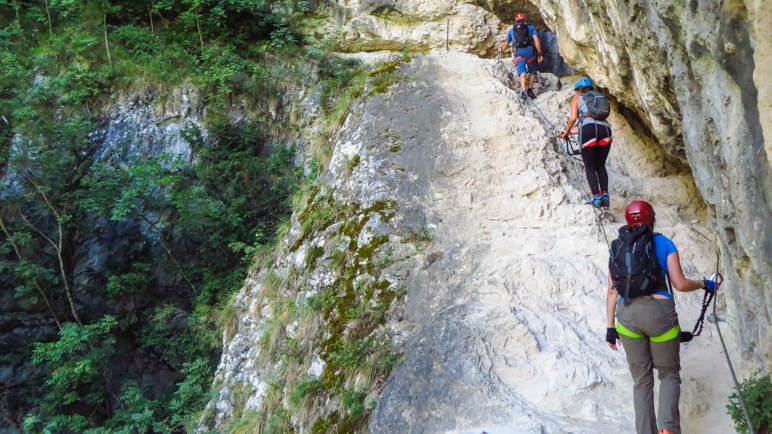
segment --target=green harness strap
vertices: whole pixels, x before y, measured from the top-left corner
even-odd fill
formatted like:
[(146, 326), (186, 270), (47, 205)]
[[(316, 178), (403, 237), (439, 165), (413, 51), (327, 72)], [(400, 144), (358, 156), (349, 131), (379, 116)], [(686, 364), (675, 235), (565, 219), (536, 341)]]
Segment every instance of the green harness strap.
[[(661, 335), (654, 337), (649, 337), (650, 341), (655, 342), (665, 342), (676, 338), (680, 336), (680, 325), (678, 325), (673, 328), (669, 330)], [(619, 334), (623, 335), (628, 337), (637, 339), (646, 337), (645, 335), (634, 332), (628, 329), (623, 325), (619, 321), (616, 324), (616, 329)]]
[(664, 342), (680, 337), (680, 331), (681, 333), (680, 325), (678, 325), (661, 335), (656, 337), (650, 337), (650, 341), (655, 342)]
[(644, 338), (645, 336), (646, 335), (636, 333), (628, 329), (619, 322), (617, 320), (616, 325), (616, 329), (619, 334), (632, 338)]

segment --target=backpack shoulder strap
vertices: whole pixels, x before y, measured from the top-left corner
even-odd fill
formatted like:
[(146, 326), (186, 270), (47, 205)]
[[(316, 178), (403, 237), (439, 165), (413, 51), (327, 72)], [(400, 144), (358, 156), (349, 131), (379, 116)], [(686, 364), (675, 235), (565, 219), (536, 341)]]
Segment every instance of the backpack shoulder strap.
[(675, 299), (674, 293), (671, 280), (670, 281), (669, 274), (667, 273), (665, 273), (665, 278), (667, 285), (668, 290), (669, 292), (673, 297)]
[[(670, 281), (669, 273), (665, 271), (664, 275), (665, 281), (667, 285), (668, 292), (674, 297), (674, 293), (671, 280)], [(665, 236), (661, 233), (657, 232), (653, 232), (652, 237), (653, 241), (655, 236)], [(656, 249), (656, 244), (655, 247)]]

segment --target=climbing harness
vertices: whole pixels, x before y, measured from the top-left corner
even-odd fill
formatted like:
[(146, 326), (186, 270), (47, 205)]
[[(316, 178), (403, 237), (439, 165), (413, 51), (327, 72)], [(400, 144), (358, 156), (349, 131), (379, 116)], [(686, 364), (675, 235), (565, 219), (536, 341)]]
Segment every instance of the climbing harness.
[[(711, 292), (706, 290), (703, 297), (700, 315), (699, 316), (692, 331), (693, 332), (681, 332), (681, 342), (683, 343), (690, 342), (695, 337), (699, 336), (703, 330), (705, 317), (707, 311), (710, 305), (714, 301), (715, 295), (715, 291)], [(711, 280), (716, 280), (716, 291), (723, 281), (723, 276), (715, 272)], [(672, 288), (670, 280), (666, 274), (668, 287), (671, 294), (675, 297), (675, 293)], [(714, 307), (715, 309), (715, 302)]]
[[(728, 350), (719, 325), (720, 321), (716, 313), (716, 303), (713, 304), (712, 316), (708, 318), (709, 322), (713, 322), (715, 324), (731, 375), (734, 383), (747, 425), (749, 434), (755, 434), (749, 414), (743, 398), (741, 388), (728, 353)], [(693, 332), (693, 336), (697, 336), (701, 332), (705, 314), (708, 306), (715, 296), (724, 280), (719, 270), (720, 262), (720, 250), (711, 239), (696, 229), (690, 228), (700, 236), (713, 245), (716, 252), (716, 266), (715, 271), (711, 277), (716, 283), (716, 287), (709, 297), (707, 294), (711, 291), (706, 291), (706, 295), (703, 300), (703, 304), (700, 316)]]
[[(710, 279), (716, 281), (716, 288), (712, 292), (707, 290), (704, 292), (700, 314), (696, 322), (692, 332), (681, 332), (681, 342), (684, 343), (689, 342), (695, 337), (699, 336), (703, 330), (705, 317), (710, 304), (714, 301), (716, 292), (723, 282), (723, 277), (719, 272), (720, 253), (717, 249), (716, 270)], [(675, 300), (675, 292), (672, 287), (672, 284), (668, 275), (666, 274), (668, 289)], [(693, 228), (691, 229), (710, 242), (708, 238), (700, 232)], [(715, 315), (715, 302), (714, 305), (714, 317)]]
[[(693, 338), (700, 335), (703, 329), (705, 315), (708, 308), (715, 297), (715, 289), (713, 292), (709, 291), (705, 291), (702, 304), (701, 311), (700, 315), (691, 334)], [(717, 281), (716, 282), (717, 287), (721, 284), (718, 282), (723, 282), (723, 278), (719, 273), (716, 277)]]
[[(559, 138), (557, 139), (563, 141), (565, 145), (566, 155), (570, 156), (578, 160), (579, 158), (574, 156), (581, 154), (581, 150), (578, 145), (572, 137), (568, 137), (565, 139), (561, 139)], [(576, 148), (574, 147), (576, 144)]]

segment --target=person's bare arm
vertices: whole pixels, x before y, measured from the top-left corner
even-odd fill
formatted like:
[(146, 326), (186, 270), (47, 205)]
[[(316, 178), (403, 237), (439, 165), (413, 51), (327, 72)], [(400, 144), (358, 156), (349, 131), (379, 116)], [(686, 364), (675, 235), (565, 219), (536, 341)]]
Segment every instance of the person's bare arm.
[[(615, 328), (615, 314), (616, 306), (619, 295), (615, 288), (613, 286), (613, 282), (609, 273), (608, 280), (608, 286), (606, 304), (607, 324), (607, 328)], [(617, 350), (617, 344), (612, 344), (608, 341), (607, 344), (612, 350)]]
[(565, 139), (569, 134), (571, 129), (578, 118), (578, 112), (579, 96), (577, 95), (572, 98), (570, 105), (570, 116), (566, 127), (564, 131), (560, 135), (561, 139)]
[(505, 42), (504, 40), (500, 46), (500, 50), (498, 51), (502, 52), (508, 48), (509, 43), (505, 40)]
[(533, 37), (535, 46), (538, 54), (538, 58), (537, 59), (538, 63), (541, 63), (543, 60), (542, 51), (542, 47), (541, 45), (539, 36), (535, 34)]
[(701, 280), (692, 280), (685, 277), (683, 273), (678, 252), (674, 252), (667, 256), (668, 273), (671, 283), (678, 291), (685, 292), (693, 291), (705, 288), (705, 283)]

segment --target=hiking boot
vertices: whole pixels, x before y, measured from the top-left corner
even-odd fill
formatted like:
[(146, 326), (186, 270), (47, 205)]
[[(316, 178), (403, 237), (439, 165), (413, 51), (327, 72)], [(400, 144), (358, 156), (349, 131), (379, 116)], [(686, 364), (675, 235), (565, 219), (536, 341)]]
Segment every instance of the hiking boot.
[(521, 92), (520, 99), (521, 101), (525, 101), (526, 100), (528, 96), (526, 92)]
[(597, 208), (601, 208), (602, 203), (601, 196), (599, 195), (593, 195), (592, 199), (587, 201), (586, 204), (590, 204), (594, 207)]
[(608, 193), (602, 193), (601, 198), (601, 206), (605, 208), (609, 208), (610, 204), (610, 201)]
[(664, 429), (660, 431), (659, 434), (674, 434), (673, 432), (665, 429)]
[(534, 93), (532, 88), (529, 88), (527, 91), (527, 96), (531, 98), (532, 99), (536, 99), (536, 95)]

